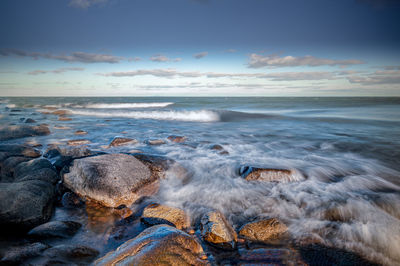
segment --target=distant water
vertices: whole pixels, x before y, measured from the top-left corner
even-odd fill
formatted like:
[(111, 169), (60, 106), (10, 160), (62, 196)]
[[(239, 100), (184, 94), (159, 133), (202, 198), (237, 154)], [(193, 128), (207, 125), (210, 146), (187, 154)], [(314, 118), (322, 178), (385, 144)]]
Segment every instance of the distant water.
[[(6, 141), (10, 143), (18, 143), (33, 139), (44, 145), (44, 151), (47, 144), (82, 138), (91, 140), (91, 149), (102, 149), (116, 136), (133, 137), (141, 142), (132, 146), (109, 149), (109, 153), (136, 149), (155, 154), (165, 155), (178, 161), (191, 172), (192, 177), (185, 185), (172, 175), (164, 181), (156, 198), (160, 202), (185, 209), (195, 217), (212, 208), (222, 211), (237, 229), (242, 223), (257, 217), (278, 217), (287, 222), (293, 236), (300, 241), (311, 236), (331, 246), (348, 249), (383, 264), (400, 264), (400, 98), (2, 98), (0, 105), (0, 124), (22, 124), (22, 118), (32, 118), (39, 123), (49, 123), (52, 134), (47, 136)], [(240, 165), (296, 169), (306, 177), (304, 181), (289, 183), (258, 183), (243, 181), (236, 172)], [(145, 141), (151, 139), (164, 139), (170, 135), (185, 135), (188, 140), (184, 145), (170, 143), (158, 146), (145, 145)], [(57, 121), (58, 116), (41, 114), (47, 108), (56, 108), (70, 111), (71, 121)], [(230, 154), (223, 154), (209, 148), (215, 144), (220, 144)], [(77, 136), (73, 133), (79, 129), (90, 133), (85, 136)], [(337, 218), (333, 219), (327, 214), (327, 210), (335, 210)], [(57, 126), (70, 127), (57, 130)]]

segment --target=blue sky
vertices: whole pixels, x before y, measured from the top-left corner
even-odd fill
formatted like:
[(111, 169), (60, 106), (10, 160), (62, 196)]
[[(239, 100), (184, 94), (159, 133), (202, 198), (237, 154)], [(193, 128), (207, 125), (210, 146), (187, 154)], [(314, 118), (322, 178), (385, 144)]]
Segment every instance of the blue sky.
[(0, 8), (0, 95), (5, 96), (400, 96), (400, 4), (394, 0), (174, 0), (1, 0)]

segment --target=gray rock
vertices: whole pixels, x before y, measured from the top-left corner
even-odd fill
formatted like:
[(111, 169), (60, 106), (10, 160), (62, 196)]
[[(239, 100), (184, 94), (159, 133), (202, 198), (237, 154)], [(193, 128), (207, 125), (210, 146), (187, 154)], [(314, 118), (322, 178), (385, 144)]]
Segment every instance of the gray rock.
[(41, 155), (40, 151), (29, 146), (23, 145), (3, 144), (4, 145), (0, 145), (0, 153), (2, 153), (0, 160), (1, 161), (11, 156), (20, 156), (33, 158), (40, 157)]
[(55, 196), (54, 185), (48, 182), (37, 180), (28, 180), (28, 181), (9, 183), (0, 183), (0, 225), (28, 229), (48, 221), (52, 214), (53, 208), (53, 200)]
[(1, 162), (0, 161), (1, 177), (1, 182), (12, 182), (14, 178), (15, 167), (19, 164), (23, 162), (31, 160), (31, 158), (29, 158), (18, 156), (12, 156)]
[(28, 232), (28, 235), (35, 237), (42, 238), (56, 237), (57, 238), (67, 238), (71, 237), (81, 228), (81, 224), (77, 222), (71, 221), (52, 221), (40, 225), (34, 228)]
[(0, 127), (0, 141), (5, 140), (20, 138), (34, 136), (39, 136), (46, 135), (50, 134), (50, 131), (48, 127), (43, 125), (36, 126), (20, 125), (16, 125), (12, 126)]
[(97, 156), (75, 159), (69, 168), (69, 172), (63, 174), (64, 185), (77, 194), (82, 197), (94, 200), (107, 207), (117, 207), (121, 205), (129, 206), (143, 195), (150, 195), (156, 192), (158, 188), (157, 184), (157, 177), (152, 175), (148, 167), (131, 155), (121, 154), (107, 154)]
[(23, 262), (24, 260), (38, 256), (42, 253), (42, 251), (48, 248), (48, 246), (42, 243), (38, 242), (34, 243), (28, 244), (22, 246), (12, 247), (8, 250), (5, 253), (5, 254), (0, 261), (0, 264), (11, 265), (17, 264)]
[(138, 143), (139, 142), (135, 139), (123, 137), (115, 137), (111, 142), (109, 145), (111, 147), (126, 145), (130, 145)]
[(62, 245), (58, 245), (50, 248), (45, 251), (43, 255), (48, 257), (50, 258), (65, 259), (66, 261), (75, 260), (81, 262), (86, 262), (86, 263), (90, 262), (94, 259), (99, 255), (99, 251), (90, 247), (85, 246), (81, 245), (70, 245), (64, 244)]
[(15, 181), (19, 181), (19, 182), (23, 181), (34, 180), (40, 180), (48, 182), (54, 184), (58, 181), (58, 177), (53, 166), (48, 160), (44, 159), (36, 159), (21, 163), (15, 168)]
[(62, 197), (61, 202), (63, 206), (63, 207), (68, 208), (74, 209), (74, 208), (82, 206), (84, 203), (80, 198), (79, 196), (72, 192), (65, 192)]
[(36, 123), (36, 121), (34, 119), (28, 118), (25, 120), (25, 123)]
[(126, 242), (115, 250), (110, 252), (103, 257), (94, 262), (94, 265), (208, 265), (208, 262), (201, 246), (194, 236), (189, 235), (173, 227), (166, 225), (156, 225), (145, 230), (136, 237)]

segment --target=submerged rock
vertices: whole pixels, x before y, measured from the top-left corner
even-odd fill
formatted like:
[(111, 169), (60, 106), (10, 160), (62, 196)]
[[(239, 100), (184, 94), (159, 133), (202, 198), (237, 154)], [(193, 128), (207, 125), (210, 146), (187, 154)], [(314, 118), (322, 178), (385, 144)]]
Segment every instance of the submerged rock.
[(88, 144), (92, 143), (91, 142), (90, 140), (82, 139), (77, 139), (75, 140), (69, 140), (67, 143), (67, 145), (72, 146), (78, 146)]
[(150, 145), (160, 145), (165, 144), (167, 143), (163, 140), (161, 139), (155, 139), (153, 140), (149, 140), (146, 142)]
[(0, 262), (1, 265), (16, 265), (22, 262), (27, 259), (35, 257), (40, 255), (43, 251), (44, 250), (48, 248), (48, 246), (42, 243), (38, 242), (34, 243), (28, 244), (22, 246), (12, 247), (6, 251)]
[(221, 212), (217, 211), (211, 211), (203, 216), (201, 220), (201, 234), (204, 240), (205, 241), (215, 246), (226, 249), (234, 249), (235, 245), (237, 241), (237, 235), (235, 231), (229, 223)]
[(190, 227), (190, 222), (189, 218), (184, 211), (178, 208), (171, 207), (163, 205), (155, 204), (151, 204), (144, 208), (141, 220), (147, 224), (153, 225), (160, 224), (167, 224), (172, 225), (179, 229), (184, 229)]
[(36, 123), (36, 121), (34, 119), (28, 118), (23, 122), (28, 123)]
[(82, 206), (84, 203), (79, 196), (72, 192), (65, 192), (62, 197), (61, 202), (62, 206), (66, 208), (70, 208), (73, 209)]
[(304, 180), (304, 176), (296, 170), (281, 169), (263, 168), (259, 168), (248, 166), (242, 166), (239, 170), (239, 174), (248, 181), (254, 181), (277, 182), (283, 182), (281, 183), (294, 182)]
[(207, 261), (200, 243), (196, 240), (194, 236), (189, 235), (173, 227), (166, 225), (156, 225), (145, 230), (136, 237), (124, 243), (115, 250), (110, 252), (103, 257), (94, 262), (95, 265), (114, 265), (118, 264), (129, 265), (208, 265)]
[(58, 115), (62, 116), (65, 115), (69, 114), (69, 111), (65, 110), (57, 110), (52, 112), (51, 113), (51, 114)]
[(117, 207), (121, 205), (129, 206), (142, 196), (150, 195), (157, 191), (158, 187), (156, 183), (157, 179), (150, 171), (148, 167), (131, 155), (121, 154), (108, 154), (83, 158), (74, 160), (70, 168), (68, 173), (64, 173), (63, 177), (64, 185), (80, 196), (94, 200), (107, 207)]
[(173, 142), (178, 143), (182, 143), (186, 141), (186, 137), (184, 136), (180, 136), (172, 135), (167, 138), (167, 139)]
[(88, 132), (81, 130), (77, 130), (77, 132), (76, 130), (74, 134), (77, 135), (84, 135), (88, 134)]
[(72, 119), (72, 118), (64, 116), (59, 116), (58, 121), (71, 121)]
[(113, 147), (125, 145), (130, 145), (138, 143), (139, 142), (135, 139), (122, 137), (115, 137), (108, 146)]
[(10, 156), (21, 156), (33, 158), (40, 157), (41, 155), (40, 151), (29, 146), (24, 145), (20, 145), (4, 144), (5, 145), (0, 145), (0, 152), (4, 154), (5, 158), (9, 157)]
[(57, 238), (66, 238), (71, 237), (81, 228), (81, 224), (77, 222), (71, 221), (52, 221), (47, 223), (39, 225), (28, 232), (28, 235), (35, 237), (42, 238), (56, 237)]
[(56, 258), (63, 261), (67, 263), (74, 261), (79, 262), (80, 265), (83, 262), (88, 263), (95, 259), (99, 255), (99, 251), (90, 247), (79, 245), (65, 244), (61, 244), (63, 245), (58, 245), (50, 248), (44, 251), (43, 255), (50, 258)]
[(50, 131), (48, 127), (44, 125), (35, 126), (21, 125), (13, 125), (15, 126), (10, 126), (0, 127), (0, 141), (19, 138), (34, 136), (39, 136), (46, 135), (50, 134)]
[(245, 224), (239, 231), (239, 236), (251, 241), (262, 242), (266, 242), (278, 240), (284, 237), (288, 230), (287, 226), (276, 218), (272, 218), (270, 219), (262, 220)]

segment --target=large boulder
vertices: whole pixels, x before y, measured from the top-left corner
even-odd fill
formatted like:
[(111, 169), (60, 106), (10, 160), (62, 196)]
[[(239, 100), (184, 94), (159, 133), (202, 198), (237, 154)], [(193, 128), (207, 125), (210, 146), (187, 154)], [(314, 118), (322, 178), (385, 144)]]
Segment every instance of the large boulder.
[(161, 224), (167, 224), (172, 225), (179, 229), (184, 229), (189, 228), (190, 224), (189, 218), (184, 211), (178, 208), (171, 207), (163, 205), (155, 204), (150, 204), (144, 208), (141, 219), (144, 223), (152, 225)]
[(251, 241), (260, 242), (274, 242), (286, 236), (288, 228), (284, 223), (279, 220), (275, 218), (266, 219), (245, 224), (239, 231), (239, 236)]
[(31, 158), (24, 157), (18, 156), (13, 156), (9, 157), (2, 162), (0, 163), (1, 175), (1, 182), (12, 182), (14, 178), (14, 174), (16, 166), (21, 163), (27, 161), (31, 160)]
[(21, 265), (22, 262), (27, 259), (39, 256), (44, 250), (48, 248), (48, 246), (44, 244), (39, 242), (35, 242), (35, 243), (26, 244), (21, 246), (11, 247), (7, 250), (6, 251), (4, 255), (1, 259), (0, 262), (1, 265)]
[(0, 161), (1, 161), (11, 156), (21, 156), (25, 157), (34, 158), (41, 156), (41, 155), (40, 151), (29, 146), (23, 145), (3, 144), (1, 145), (0, 146), (0, 153), (2, 153), (2, 155)]
[(249, 166), (243, 166), (239, 168), (239, 173), (245, 180), (250, 181), (278, 182), (285, 183), (292, 182), (301, 181), (305, 179), (301, 173), (296, 170), (292, 169), (282, 169), (264, 168), (260, 168)]
[(133, 156), (124, 154), (107, 154), (96, 156), (83, 158), (74, 160), (69, 168), (69, 172), (63, 174), (64, 185), (71, 190), (80, 196), (94, 200), (107, 207), (117, 207), (121, 205), (129, 206), (142, 196), (151, 195), (158, 189), (156, 176), (152, 175), (149, 168)]
[(196, 240), (194, 236), (189, 235), (173, 227), (166, 225), (156, 225), (145, 230), (136, 237), (124, 243), (114, 251), (110, 252), (103, 257), (94, 262), (95, 265), (208, 265), (207, 261), (200, 243)]
[(35, 126), (21, 125), (12, 125), (14, 126), (10, 126), (0, 127), (0, 141), (19, 138), (34, 136), (39, 136), (46, 135), (50, 134), (50, 131), (48, 127), (44, 125)]
[(204, 240), (210, 244), (220, 248), (227, 249), (234, 249), (237, 241), (237, 235), (235, 231), (229, 223), (221, 212), (217, 211), (212, 211), (205, 214), (201, 219), (201, 234)]

